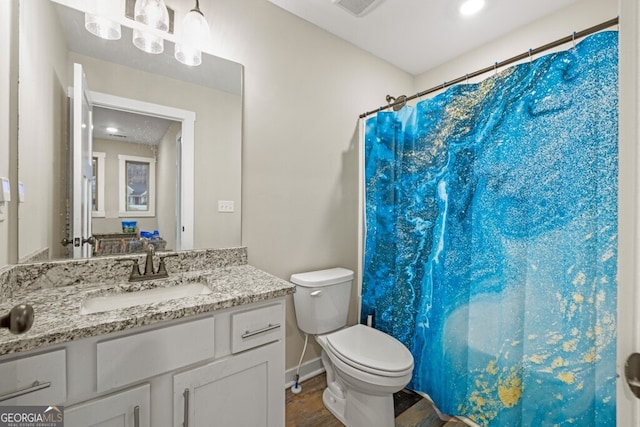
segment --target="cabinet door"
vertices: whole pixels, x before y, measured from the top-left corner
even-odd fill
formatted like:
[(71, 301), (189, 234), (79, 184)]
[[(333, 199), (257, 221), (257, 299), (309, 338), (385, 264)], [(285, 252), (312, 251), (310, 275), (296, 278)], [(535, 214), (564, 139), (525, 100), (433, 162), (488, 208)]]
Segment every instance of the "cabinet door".
[(66, 408), (64, 412), (64, 427), (150, 427), (150, 386), (146, 384), (137, 387), (82, 403)]
[(284, 366), (283, 341), (278, 341), (267, 345), (234, 355), (182, 373), (174, 375), (174, 426), (195, 427), (217, 427), (240, 426), (263, 427), (280, 427), (284, 425)]

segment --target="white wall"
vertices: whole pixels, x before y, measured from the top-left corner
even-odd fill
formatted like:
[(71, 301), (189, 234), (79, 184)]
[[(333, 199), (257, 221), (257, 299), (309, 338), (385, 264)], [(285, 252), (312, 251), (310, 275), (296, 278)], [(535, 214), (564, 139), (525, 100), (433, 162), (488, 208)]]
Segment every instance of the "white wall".
[[(637, 121), (640, 116), (640, 84), (638, 80), (640, 76), (640, 33), (638, 28), (640, 21), (640, 6), (637, 0), (620, 0), (620, 57), (619, 142), (618, 211), (618, 270), (617, 365), (619, 370), (624, 366), (629, 355), (638, 351), (640, 344), (640, 325), (638, 314), (640, 303), (640, 289), (637, 266), (638, 230), (638, 176), (640, 132)], [(631, 392), (625, 381), (619, 380), (617, 384), (617, 424), (623, 426), (636, 424), (640, 416), (640, 401)]]
[[(10, 142), (12, 130), (11, 124), (13, 115), (10, 109), (16, 105), (11, 98), (12, 86), (11, 73), (12, 64), (11, 60), (12, 54), (12, 45), (17, 46), (17, 40), (12, 33), (12, 22), (16, 8), (16, 1), (2, 1), (0, 5), (0, 176), (10, 178)], [(9, 205), (5, 203), (5, 205), (0, 207), (3, 211), (4, 220), (0, 222), (0, 268), (11, 262), (10, 255), (10, 226), (16, 226), (15, 219), (10, 217), (9, 210)]]
[[(47, 248), (60, 249), (59, 241), (64, 237), (59, 226), (59, 206), (64, 206), (62, 182), (53, 178), (60, 176), (64, 153), (58, 149), (66, 136), (61, 118), (66, 114), (66, 91), (67, 85), (66, 48), (55, 12), (48, 2), (20, 1), (20, 14), (19, 74), (20, 78), (19, 103), (19, 130), (20, 150), (18, 170), (20, 178), (25, 187), (25, 202), (19, 205), (19, 238), (18, 258), (22, 259)], [(49, 230), (58, 230), (60, 233), (50, 233)]]

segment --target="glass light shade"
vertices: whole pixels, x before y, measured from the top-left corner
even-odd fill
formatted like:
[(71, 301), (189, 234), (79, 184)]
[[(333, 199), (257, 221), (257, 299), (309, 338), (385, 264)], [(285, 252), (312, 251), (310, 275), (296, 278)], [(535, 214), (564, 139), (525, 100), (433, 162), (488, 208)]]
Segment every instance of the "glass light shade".
[(169, 16), (167, 8), (163, 0), (136, 0), (134, 8), (134, 17), (135, 21), (145, 24), (154, 29), (167, 32), (169, 28)]
[(210, 31), (209, 26), (202, 13), (197, 10), (192, 10), (185, 15), (182, 23), (180, 37), (175, 46), (175, 58), (182, 63), (188, 65), (195, 66), (201, 64), (201, 50), (206, 45), (209, 38)]
[(186, 65), (192, 66), (196, 66), (201, 64), (201, 51), (198, 49), (188, 45), (180, 44), (175, 44), (175, 58), (180, 62)]
[(121, 38), (121, 28), (120, 24), (114, 22), (104, 17), (91, 14), (85, 12), (85, 28), (91, 33), (101, 38), (108, 40), (117, 40)]
[(133, 32), (132, 42), (136, 47), (145, 52), (153, 54), (159, 54), (163, 52), (164, 48), (164, 42), (163, 38), (159, 36), (149, 32), (141, 31), (143, 30), (134, 29)]

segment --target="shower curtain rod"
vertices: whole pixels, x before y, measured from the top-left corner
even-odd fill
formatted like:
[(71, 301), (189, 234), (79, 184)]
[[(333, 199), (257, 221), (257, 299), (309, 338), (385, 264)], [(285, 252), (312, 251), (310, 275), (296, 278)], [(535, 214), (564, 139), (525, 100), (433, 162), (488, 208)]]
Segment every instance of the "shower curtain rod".
[(532, 56), (561, 45), (568, 43), (618, 24), (620, 19), (617, 17), (586, 29), (579, 32), (575, 32), (571, 35), (557, 40), (508, 59), (501, 62), (497, 62), (493, 65), (465, 75), (437, 86), (407, 97), (397, 97), (398, 101), (389, 104), (368, 112), (361, 114), (358, 118), (364, 118), (368, 116), (396, 106), (403, 106), (406, 102), (443, 89), (462, 82), (474, 77), (496, 70), (502, 67), (524, 59), (531, 58)]

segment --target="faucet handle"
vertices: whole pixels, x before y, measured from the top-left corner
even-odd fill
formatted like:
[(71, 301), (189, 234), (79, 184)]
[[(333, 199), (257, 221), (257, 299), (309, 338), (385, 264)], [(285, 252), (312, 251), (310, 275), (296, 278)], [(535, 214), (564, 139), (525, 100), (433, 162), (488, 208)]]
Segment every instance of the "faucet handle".
[(120, 262), (133, 261), (132, 269), (129, 278), (130, 281), (135, 280), (135, 278), (142, 276), (142, 275), (139, 268), (139, 262), (138, 258), (132, 257), (129, 257), (125, 258), (117, 258), (116, 261)]
[(166, 267), (165, 261), (164, 259), (168, 257), (176, 257), (180, 255), (176, 253), (172, 253), (174, 254), (167, 254), (163, 256), (160, 257), (160, 260), (158, 268), (157, 274), (166, 275), (168, 274)]

